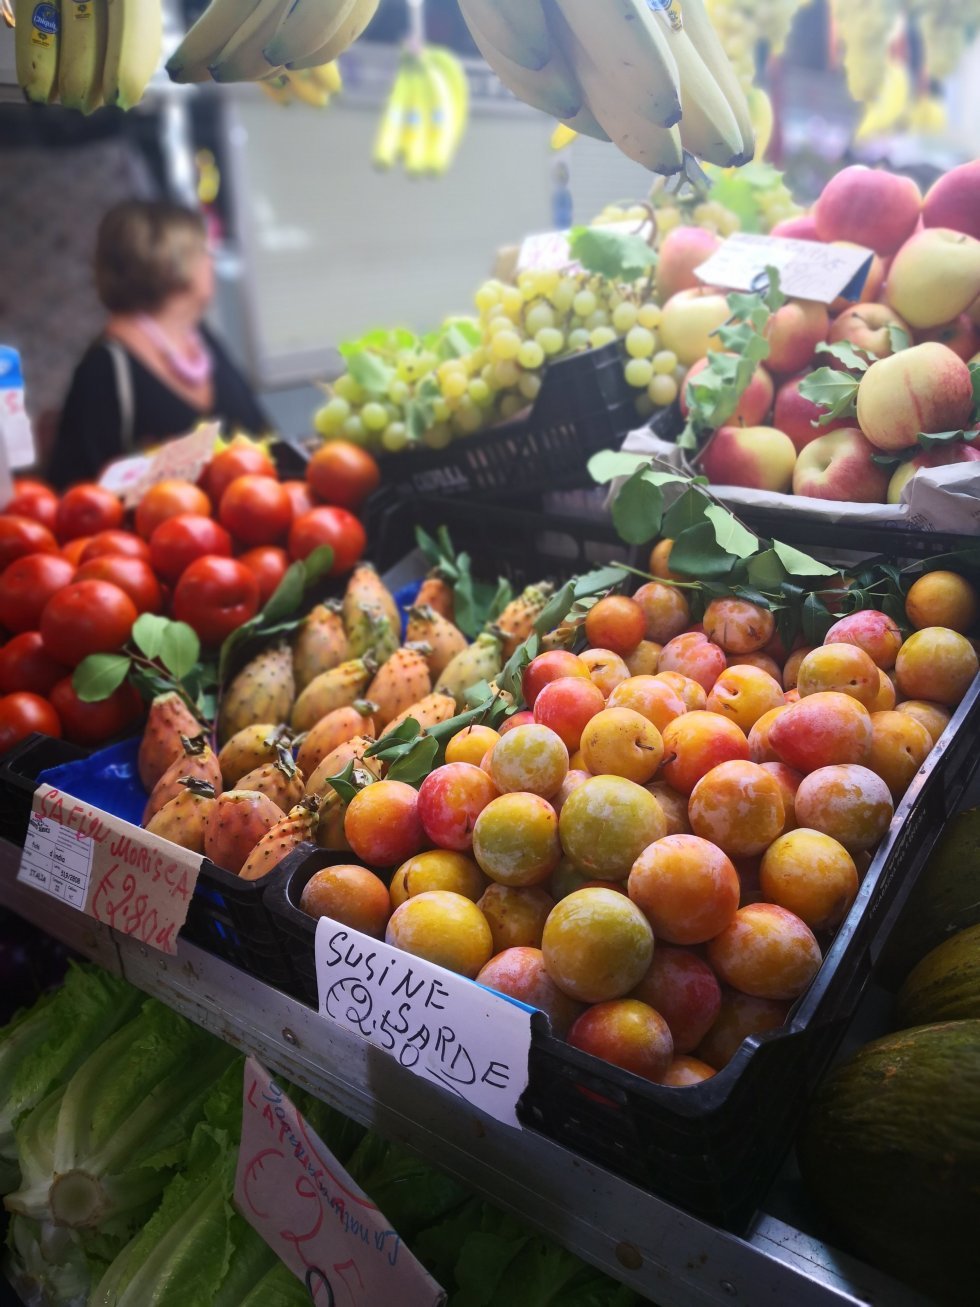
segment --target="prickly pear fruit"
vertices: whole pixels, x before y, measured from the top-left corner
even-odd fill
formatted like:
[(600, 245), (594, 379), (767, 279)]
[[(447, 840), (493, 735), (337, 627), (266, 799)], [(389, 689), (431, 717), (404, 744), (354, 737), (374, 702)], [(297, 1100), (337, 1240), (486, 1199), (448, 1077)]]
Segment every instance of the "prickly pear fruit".
[(277, 760), (280, 746), (289, 747), (291, 740), (287, 727), (272, 723), (258, 723), (244, 728), (231, 737), (219, 751), (218, 757), (224, 789), (231, 790), (242, 777), (257, 768)]
[(183, 755), (170, 765), (153, 789), (144, 810), (142, 821), (144, 825), (168, 803), (182, 792), (181, 780), (191, 777), (208, 782), (217, 790), (221, 789), (222, 779), (219, 761), (211, 748), (205, 735), (201, 734), (193, 737), (181, 737)]
[(406, 643), (423, 643), (428, 645), (431, 651), (427, 658), (430, 674), (437, 679), (455, 656), (463, 651), (468, 645), (468, 639), (459, 629), (431, 607), (417, 605), (409, 610), (409, 618), (406, 634)]
[(237, 782), (236, 788), (263, 793), (273, 800), (285, 813), (303, 798), (305, 791), (305, 780), (303, 771), (298, 767), (288, 749), (280, 745), (275, 763), (267, 763), (249, 772)]
[(348, 627), (349, 650), (352, 657), (363, 657), (370, 656), (380, 663), (389, 658), (399, 644), (401, 624), (393, 627), (389, 619), (376, 607), (363, 606)]
[(340, 744), (358, 735), (372, 737), (376, 736), (376, 724), (373, 714), (376, 706), (368, 700), (356, 700), (353, 705), (336, 709), (317, 722), (301, 740), (297, 755), (297, 765), (306, 776), (310, 776), (322, 760)]
[(251, 852), (266, 833), (277, 825), (284, 818), (283, 810), (267, 796), (258, 792), (235, 789), (219, 795), (206, 818), (204, 832), (204, 851), (209, 859), (217, 865), (235, 874), (239, 873)]
[(506, 607), (496, 619), (495, 625), (502, 634), (503, 640), (502, 658), (505, 662), (531, 634), (536, 620), (544, 609), (555, 588), (549, 583), (543, 582), (538, 584), (529, 586)]
[(397, 642), (401, 632), (401, 615), (394, 597), (383, 583), (372, 565), (362, 562), (354, 569), (349, 578), (343, 601), (343, 616), (345, 626), (350, 637), (354, 625), (361, 620), (361, 610), (365, 608), (373, 611), (387, 620)]
[(218, 743), (222, 745), (243, 729), (257, 722), (271, 721), (277, 723), (288, 721), (295, 697), (292, 653), (284, 642), (265, 650), (250, 661), (234, 678), (222, 695), (217, 726)]
[(365, 757), (365, 752), (376, 742), (369, 736), (356, 736), (336, 747), (330, 754), (326, 755), (310, 776), (306, 784), (306, 793), (322, 795), (332, 793), (332, 787), (327, 784), (328, 778), (339, 775), (352, 760), (356, 763), (357, 768), (371, 774), (376, 779), (380, 779), (382, 766), (377, 759)]
[(297, 691), (301, 691), (320, 673), (331, 670), (347, 660), (351, 655), (338, 601), (331, 601), (313, 609), (298, 632), (293, 651), (293, 665)]
[(452, 696), (458, 709), (462, 710), (465, 706), (465, 694), (468, 689), (482, 681), (492, 681), (500, 672), (503, 665), (500, 638), (489, 632), (483, 632), (475, 642), (453, 658), (436, 683), (436, 691)]
[(317, 830), (320, 801), (316, 795), (306, 797), (290, 809), (287, 815), (262, 837), (253, 849), (239, 872), (240, 877), (245, 880), (257, 880), (264, 876), (276, 866), (290, 853), (303, 842), (313, 841)]
[[(350, 852), (351, 847), (344, 831), (344, 821), (348, 804), (332, 786), (325, 785), (321, 793), (321, 805), (316, 836), (317, 843), (320, 847), (332, 852)], [(354, 767), (352, 781), (361, 789), (378, 778), (359, 767)]]
[(416, 720), (423, 732), (451, 719), (457, 712), (456, 703), (452, 696), (439, 692), (434, 692), (410, 707), (389, 723), (384, 735), (390, 734), (409, 718)]
[(416, 599), (416, 606), (431, 608), (449, 622), (455, 622), (454, 592), (448, 581), (436, 570), (429, 574), (423, 582)]
[(207, 782), (188, 777), (178, 783), (184, 787), (180, 793), (164, 805), (145, 825), (148, 832), (169, 840), (195, 853), (203, 854), (205, 822), (216, 801), (216, 789)]
[(138, 754), (138, 774), (145, 790), (150, 793), (169, 766), (183, 754), (181, 736), (192, 738), (200, 732), (201, 725), (179, 694), (169, 692), (158, 696), (151, 703)]
[(315, 677), (299, 696), (292, 710), (292, 726), (295, 731), (307, 731), (329, 713), (338, 708), (352, 705), (362, 695), (375, 669), (375, 664), (362, 658), (355, 658)]
[(392, 719), (431, 692), (432, 684), (427, 662), (429, 645), (413, 646), (406, 645), (397, 650), (380, 669), (368, 688), (368, 698), (377, 705), (374, 715), (378, 727), (383, 730)]

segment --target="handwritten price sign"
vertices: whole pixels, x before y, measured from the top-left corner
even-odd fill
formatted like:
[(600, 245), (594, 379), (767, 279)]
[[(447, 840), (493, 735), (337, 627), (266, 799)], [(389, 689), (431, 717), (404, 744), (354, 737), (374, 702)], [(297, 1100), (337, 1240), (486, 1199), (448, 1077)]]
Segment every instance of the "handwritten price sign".
[(28, 832), (17, 878), (74, 907), (98, 921), (170, 955), (176, 951), (176, 937), (185, 920), (203, 858), (44, 784), (35, 792)]
[(434, 1307), (445, 1302), (445, 1294), (412, 1255), (374, 1203), (363, 1193), (305, 1120), (290, 1099), (253, 1057), (245, 1062), (242, 1135), (236, 1176), (235, 1205), (283, 1263), (306, 1285), (313, 1302), (324, 1307), (373, 1307), (386, 1303), (406, 1307)]
[(781, 288), (786, 295), (830, 304), (839, 294), (851, 299), (858, 299), (870, 268), (873, 252), (862, 247), (841, 246), (749, 233), (737, 233), (727, 239), (709, 259), (694, 271), (704, 284), (743, 291), (754, 289), (768, 266), (775, 266), (780, 274)]
[(527, 1084), (532, 1012), (457, 975), (322, 917), (318, 923), (316, 938), (316, 967), (321, 1014), (384, 1050), (405, 1068), (449, 1090), (502, 1122), (519, 1128), (516, 1105)]

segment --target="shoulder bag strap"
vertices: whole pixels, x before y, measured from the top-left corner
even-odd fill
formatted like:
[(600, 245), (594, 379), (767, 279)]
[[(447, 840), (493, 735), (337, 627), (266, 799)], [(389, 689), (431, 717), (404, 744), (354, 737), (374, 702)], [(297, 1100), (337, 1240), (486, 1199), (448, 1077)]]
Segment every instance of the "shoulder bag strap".
[(105, 346), (112, 360), (120, 411), (120, 430), (121, 448), (124, 453), (129, 453), (133, 450), (135, 431), (135, 400), (131, 365), (126, 351), (119, 341), (107, 340)]

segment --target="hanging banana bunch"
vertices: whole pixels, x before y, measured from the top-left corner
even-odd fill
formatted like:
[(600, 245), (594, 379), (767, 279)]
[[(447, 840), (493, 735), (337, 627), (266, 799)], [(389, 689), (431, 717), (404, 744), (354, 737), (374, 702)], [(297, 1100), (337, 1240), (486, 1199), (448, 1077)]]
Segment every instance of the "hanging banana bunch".
[(344, 89), (339, 63), (335, 61), (318, 67), (294, 70), (286, 68), (260, 80), (259, 86), (275, 103), (286, 105), (301, 102), (317, 108), (324, 108)]

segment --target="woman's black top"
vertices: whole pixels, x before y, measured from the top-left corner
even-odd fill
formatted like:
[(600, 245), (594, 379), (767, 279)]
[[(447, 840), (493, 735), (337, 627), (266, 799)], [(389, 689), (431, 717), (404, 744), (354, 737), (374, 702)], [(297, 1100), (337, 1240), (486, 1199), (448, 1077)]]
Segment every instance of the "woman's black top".
[(206, 331), (202, 333), (213, 358), (213, 410), (203, 414), (179, 395), (130, 352), (125, 350), (132, 380), (133, 408), (133, 450), (124, 449), (120, 398), (114, 362), (103, 340), (95, 342), (86, 352), (75, 371), (60, 418), (58, 432), (46, 477), (58, 490), (80, 481), (96, 479), (107, 463), (141, 447), (190, 433), (200, 421), (220, 420), (227, 436), (238, 430), (256, 436), (268, 433), (272, 426), (248, 386), (215, 338)]

